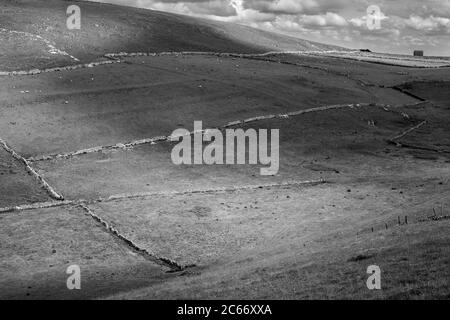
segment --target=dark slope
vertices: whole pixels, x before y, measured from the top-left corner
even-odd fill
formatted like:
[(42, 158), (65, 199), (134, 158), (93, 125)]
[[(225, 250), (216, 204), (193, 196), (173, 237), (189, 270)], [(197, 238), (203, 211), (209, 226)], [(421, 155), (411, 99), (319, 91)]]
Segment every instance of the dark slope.
[[(98, 3), (79, 1), (49, 0), (3, 0), (0, 4), (0, 38), (2, 45), (0, 49), (0, 70), (24, 69), (36, 67), (59, 65), (75, 61), (73, 59), (60, 53), (50, 53), (51, 45), (85, 62), (97, 59), (106, 53), (119, 52), (205, 51), (251, 53), (278, 50), (324, 50), (337, 49), (335, 47), (264, 31), (240, 25), (219, 22), (162, 12)], [(81, 30), (68, 30), (66, 26), (66, 9), (71, 3), (80, 6), (82, 13), (82, 21)], [(35, 37), (40, 35), (42, 39)], [(27, 32), (18, 33), (13, 31)]]

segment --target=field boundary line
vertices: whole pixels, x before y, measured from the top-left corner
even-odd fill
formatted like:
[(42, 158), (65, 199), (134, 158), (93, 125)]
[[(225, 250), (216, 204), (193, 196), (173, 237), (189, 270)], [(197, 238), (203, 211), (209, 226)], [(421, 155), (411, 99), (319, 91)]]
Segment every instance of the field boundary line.
[[(149, 56), (180, 55), (198, 55), (241, 58), (261, 58), (271, 56), (290, 54), (291, 55), (301, 55), (317, 57), (326, 57), (338, 59), (351, 60), (361, 62), (379, 64), (409, 68), (428, 68), (430, 69), (450, 67), (450, 61), (442, 60), (431, 60), (437, 63), (442, 61), (442, 65), (438, 66), (414, 66), (401, 64), (393, 62), (386, 62), (363, 59), (357, 57), (343, 56), (338, 56), (335, 54), (360, 54), (360, 50), (307, 50), (297, 51), (288, 50), (284, 51), (271, 51), (263, 53), (236, 53), (200, 51), (161, 52), (160, 53), (142, 52), (126, 53), (128, 52), (108, 53), (103, 56), (110, 58)], [(424, 59), (413, 59), (389, 57), (388, 59), (392, 61), (392, 60), (416, 62), (420, 63), (431, 62)], [(312, 67), (308, 65), (297, 64), (292, 62), (286, 62), (290, 64), (307, 67)], [(268, 60), (275, 62), (284, 63), (280, 61)], [(374, 59), (380, 58), (375, 55)], [(322, 68), (326, 71), (328, 69)]]
[(38, 202), (35, 203), (20, 205), (8, 207), (0, 208), (0, 214), (14, 212), (18, 212), (36, 209), (42, 209), (58, 207), (75, 204), (77, 203), (77, 201), (67, 200), (64, 200), (60, 201)]
[(93, 201), (93, 203), (97, 202), (105, 203), (120, 200), (131, 199), (144, 198), (156, 196), (171, 196), (197, 194), (204, 194), (227, 193), (246, 190), (254, 190), (272, 188), (277, 188), (301, 186), (315, 186), (330, 183), (322, 178), (318, 180), (295, 181), (287, 182), (266, 184), (256, 185), (248, 185), (229, 187), (224, 187), (209, 189), (188, 190), (184, 191), (162, 192), (155, 192), (128, 194), (113, 195), (106, 198), (102, 198)]
[[(318, 50), (314, 51), (270, 51), (263, 53), (239, 53), (225, 52), (203, 51), (183, 51), (175, 52), (177, 51), (149, 52), (130, 52), (108, 53), (104, 54), (105, 57), (113, 59), (128, 57), (151, 56), (165, 56), (188, 55), (198, 55), (213, 56), (234, 57), (238, 58), (253, 57), (264, 57), (272, 55), (295, 54), (305, 54), (326, 53), (328, 54), (341, 52), (340, 50), (322, 51)], [(351, 52), (357, 52), (356, 50)]]
[[(232, 53), (210, 52), (181, 51), (179, 52), (154, 52), (156, 53), (147, 52), (125, 53), (127, 52), (113, 53), (107, 53), (103, 55), (103, 57), (109, 59), (104, 61), (96, 61), (87, 63), (56, 67), (39, 69), (38, 68), (27, 70), (0, 71), (0, 76), (34, 75), (43, 73), (63, 71), (68, 71), (83, 68), (90, 68), (102, 65), (117, 63), (122, 63), (125, 61), (118, 59), (121, 57), (158, 56), (180, 56), (184, 55), (215, 56), (242, 58), (263, 57), (271, 55), (290, 54), (299, 54), (306, 53), (306, 51), (272, 51), (265, 53)], [(80, 60), (75, 58), (77, 62)], [(269, 60), (275, 62), (277, 61)]]
[(172, 272), (176, 272), (181, 271), (192, 266), (186, 266), (180, 265), (176, 262), (170, 259), (162, 257), (159, 257), (152, 253), (147, 250), (140, 247), (134, 242), (130, 239), (125, 236), (115, 227), (93, 211), (93, 210), (84, 204), (79, 204), (79, 207), (83, 209), (86, 213), (89, 216), (99, 223), (102, 224), (106, 231), (123, 242), (129, 247), (142, 255), (146, 258), (158, 264), (169, 268)]
[(64, 197), (56, 192), (46, 181), (41, 175), (40, 175), (30, 166), (29, 161), (17, 153), (11, 148), (7, 145), (5, 141), (0, 138), (0, 146), (1, 146), (17, 160), (22, 163), (25, 167), (28, 173), (34, 177), (41, 185), (47, 192), (51, 197), (57, 200), (64, 200)]
[[(283, 55), (289, 54), (294, 55), (302, 55), (318, 57), (325, 57), (357, 61), (363, 62), (389, 65), (403, 67), (407, 68), (412, 66), (390, 63), (386, 63), (375, 61), (371, 61), (348, 57), (336, 56), (330, 55), (338, 53), (359, 53), (359, 51), (331, 50), (319, 51), (315, 50), (308, 51), (271, 51), (264, 53), (233, 53), (221, 52), (183, 51), (177, 52), (173, 51), (163, 52), (131, 52), (107, 53), (102, 56), (108, 59), (107, 61), (97, 61), (81, 64), (74, 65), (40, 69), (5, 71), (0, 71), (0, 76), (33, 75), (42, 73), (62, 71), (94, 67), (105, 64), (120, 63), (125, 62), (119, 59), (126, 57), (159, 56), (175, 56), (190, 55), (227, 57), (247, 59), (252, 59), (292, 65), (308, 68), (331, 72), (328, 68), (308, 65), (285, 61), (278, 61), (271, 59), (257, 59), (270, 56)], [(364, 86), (370, 85), (363, 81), (350, 78), (348, 74), (335, 72), (335, 74), (348, 77), (348, 78), (358, 82)], [(414, 66), (414, 68), (444, 68), (450, 66), (450, 61), (448, 65), (440, 66)], [(65, 52), (54, 48), (59, 53), (66, 55), (78, 62), (78, 59)], [(47, 42), (54, 47), (49, 41), (37, 35), (34, 35), (43, 41), (48, 45)]]
[(406, 90), (405, 90), (398, 86), (393, 86), (391, 88), (404, 94), (422, 102), (426, 102), (427, 100), (412, 93)]
[(168, 268), (172, 272), (182, 271), (193, 266), (189, 265), (183, 266), (170, 259), (156, 256), (147, 250), (141, 248), (135, 243), (122, 234), (119, 230), (100, 216), (87, 206), (87, 201), (75, 201), (46, 202), (37, 203), (6, 208), (0, 208), (0, 214), (3, 214), (18, 211), (23, 211), (35, 209), (49, 208), (73, 205), (80, 208), (89, 216), (98, 223), (102, 225), (108, 233), (117, 238), (131, 249), (142, 255), (145, 258), (161, 266)]
[(4, 28), (0, 28), (0, 32), (6, 32), (18, 34), (25, 35), (38, 40), (40, 40), (45, 43), (49, 50), (48, 53), (53, 54), (57, 54), (65, 56), (67, 56), (71, 59), (75, 61), (80, 61), (79, 59), (71, 55), (65, 51), (59, 49), (54, 46), (51, 41), (48, 40), (39, 35), (30, 33), (28, 32), (13, 30), (6, 29)]
[[(150, 138), (145, 138), (129, 142), (103, 146), (97, 146), (66, 153), (44, 155), (27, 158), (27, 160), (31, 162), (35, 162), (70, 158), (75, 156), (106, 151), (131, 149), (136, 146), (147, 144), (153, 144), (172, 141), (175, 137), (169, 136), (157, 136)], [(385, 107), (387, 105), (371, 103), (356, 103), (354, 104), (341, 104), (324, 106), (313, 108), (299, 110), (286, 113), (264, 115), (262, 116), (257, 116), (241, 120), (230, 121), (224, 125), (217, 127), (219, 129), (224, 129), (245, 124), (253, 123), (259, 121), (274, 119), (274, 118), (281, 119), (286, 119), (308, 113), (325, 111), (334, 109), (353, 108), (373, 106), (374, 107)], [(188, 134), (191, 135), (197, 132), (193, 131)]]
[(398, 140), (417, 130), (429, 122), (425, 120), (423, 121), (417, 125), (407, 130), (392, 138), (387, 140), (388, 143), (396, 145), (398, 147), (428, 151), (439, 153), (450, 153), (450, 150), (441, 149), (429, 146), (425, 146), (415, 145), (398, 141)]
[(398, 140), (404, 137), (410, 133), (418, 129), (429, 122), (426, 121), (426, 119), (415, 126), (410, 128), (394, 137), (388, 140), (393, 143), (397, 143), (396, 140)]
[(71, 205), (79, 205), (83, 204), (86, 205), (98, 203), (106, 203), (114, 201), (129, 199), (145, 198), (155, 196), (170, 196), (194, 194), (211, 194), (225, 192), (235, 192), (241, 190), (254, 190), (268, 188), (304, 186), (315, 186), (329, 183), (328, 181), (321, 179), (317, 180), (297, 181), (257, 185), (250, 185), (234, 187), (227, 187), (211, 189), (204, 189), (168, 192), (157, 192), (139, 193), (131, 194), (113, 195), (106, 198), (99, 198), (91, 200), (80, 199), (59, 201), (39, 202), (0, 208), (0, 214), (7, 213), (25, 211), (36, 209), (41, 209)]
[(441, 153), (450, 154), (450, 150), (441, 149), (428, 146), (423, 146), (410, 144), (396, 141), (393, 142), (389, 141), (390, 142), (394, 144), (398, 147), (400, 147), (412, 149), (428, 151), (439, 153)]
[[(385, 56), (387, 57), (380, 56), (376, 56), (376, 52), (372, 57), (361, 55), (361, 51), (353, 51), (336, 50), (332, 51), (326, 51), (322, 52), (318, 51), (314, 52), (305, 52), (304, 54), (308, 55), (317, 56), (327, 57), (336, 59), (356, 61), (360, 62), (392, 66), (408, 68), (435, 69), (446, 68), (450, 68), (450, 61), (442, 59), (416, 59), (409, 57), (401, 57)], [(357, 53), (361, 56), (345, 56), (331, 55), (334, 54), (343, 54), (342, 53), (346, 54)], [(406, 61), (412, 64), (404, 64), (397, 63), (394, 61)], [(433, 63), (440, 65), (423, 65), (423, 64), (428, 63)], [(383, 59), (391, 61), (379, 61), (374, 59)], [(413, 65), (414, 61), (419, 64), (422, 63), (421, 65)]]
[(37, 69), (14, 71), (0, 71), (0, 76), (8, 76), (29, 75), (35, 75), (43, 73), (55, 72), (62, 71), (67, 71), (85, 68), (92, 68), (98, 66), (111, 64), (123, 62), (119, 60), (106, 60), (104, 61), (100, 61), (80, 64), (76, 64), (67, 66), (47, 68), (43, 69)]

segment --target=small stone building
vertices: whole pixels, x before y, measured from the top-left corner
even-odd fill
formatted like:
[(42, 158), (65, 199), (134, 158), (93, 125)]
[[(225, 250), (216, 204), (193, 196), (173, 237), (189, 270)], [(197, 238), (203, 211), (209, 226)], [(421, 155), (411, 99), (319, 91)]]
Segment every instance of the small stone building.
[(413, 54), (415, 56), (424, 56), (424, 52), (421, 50), (415, 50)]

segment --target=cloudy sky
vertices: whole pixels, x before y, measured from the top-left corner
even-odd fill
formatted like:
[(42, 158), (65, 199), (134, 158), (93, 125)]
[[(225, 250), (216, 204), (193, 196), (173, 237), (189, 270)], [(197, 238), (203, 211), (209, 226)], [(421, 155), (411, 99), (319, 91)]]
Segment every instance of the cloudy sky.
[[(218, 20), (234, 22), (291, 35), (306, 39), (354, 48), (368, 48), (374, 51), (400, 53), (410, 53), (415, 49), (423, 49), (427, 55), (441, 55), (450, 56), (450, 0), (179, 0), (93, 0), (99, 1), (197, 16)], [(367, 12), (368, 7), (375, 5), (381, 10), (379, 14), (372, 10), (369, 16)], [(380, 23), (378, 28), (376, 22), (372, 19), (377, 19)], [(368, 18), (370, 29), (367, 22)]]

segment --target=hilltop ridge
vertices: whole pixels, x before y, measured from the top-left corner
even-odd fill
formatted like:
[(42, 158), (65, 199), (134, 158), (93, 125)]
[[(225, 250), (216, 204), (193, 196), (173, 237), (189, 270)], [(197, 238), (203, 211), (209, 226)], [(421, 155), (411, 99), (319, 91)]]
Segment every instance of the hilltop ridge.
[[(0, 39), (3, 45), (0, 49), (0, 70), (10, 70), (60, 66), (80, 61), (85, 62), (97, 60), (106, 53), (123, 52), (205, 51), (244, 53), (259, 53), (271, 51), (299, 51), (312, 50), (316, 51), (345, 49), (329, 45), (317, 43), (236, 24), (215, 21), (151, 10), (85, 1), (47, 0), (9, 0), (0, 2)], [(68, 30), (66, 26), (66, 9), (71, 3), (81, 7), (81, 30)]]

